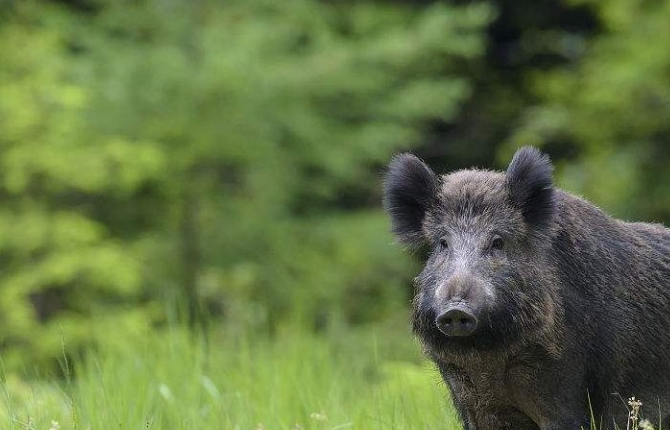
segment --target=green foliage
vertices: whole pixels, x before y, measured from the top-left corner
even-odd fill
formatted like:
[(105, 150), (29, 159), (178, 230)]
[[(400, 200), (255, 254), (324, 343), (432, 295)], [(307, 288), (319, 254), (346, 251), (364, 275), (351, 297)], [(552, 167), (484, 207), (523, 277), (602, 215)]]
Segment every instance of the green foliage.
[(670, 2), (631, 2), (624, 0), (584, 1), (596, 14), (604, 30), (591, 40), (584, 41), (584, 55), (568, 67), (534, 75), (533, 88), (541, 98), (541, 104), (528, 110), (522, 126), (513, 137), (514, 141), (541, 142), (560, 151), (564, 150), (577, 156), (561, 165), (559, 175), (562, 183), (568, 188), (585, 194), (616, 214), (624, 217), (670, 222), (670, 183), (668, 141), (670, 130), (670, 54), (660, 41), (670, 35)]
[[(69, 356), (80, 357), (89, 346), (114, 343), (121, 334), (135, 331), (148, 337), (173, 318), (195, 325), (211, 320), (234, 331), (281, 332), (286, 325), (323, 332), (405, 315), (418, 265), (395, 246), (380, 208), (380, 173), (393, 152), (412, 148), (441, 170), (506, 161), (516, 145), (539, 144), (554, 157), (559, 185), (592, 199), (617, 216), (670, 222), (670, 151), (670, 53), (662, 42), (670, 33), (670, 1), (580, 0), (453, 2), (416, 1), (236, 0), (222, 1), (0, 0), (0, 332), (4, 367), (51, 374), (66, 338)], [(300, 408), (290, 404), (286, 421)], [(179, 308), (176, 318), (164, 311)], [(276, 354), (270, 347), (257, 353)]]
[(338, 4), (303, 0), (166, 2), (149, 0), (134, 2), (95, 1), (80, 11), (39, 1), (18, 2), (8, 6), (0, 30), (0, 236), (2, 270), (0, 277), (0, 335), (8, 367), (38, 365), (58, 355), (63, 332), (73, 353), (91, 342), (93, 324), (126, 325), (164, 322), (165, 301), (177, 300), (192, 324), (202, 312), (225, 317), (228, 324), (271, 328), (288, 319), (313, 327), (374, 320), (405, 308), (409, 295), (408, 280), (415, 268), (391, 243), (386, 221), (379, 210), (379, 169), (398, 148), (419, 144), (423, 132), (432, 122), (452, 120), (470, 91), (466, 67), (484, 52), (482, 29), (490, 18), (489, 8), (479, 4), (457, 7), (438, 4), (424, 8), (371, 2)]
[(100, 206), (93, 200), (135, 192), (142, 183), (152, 179), (162, 163), (158, 148), (118, 137), (97, 136), (87, 133), (81, 117), (88, 101), (86, 89), (66, 78), (70, 65), (63, 49), (61, 36), (46, 24), (27, 24), (17, 17), (16, 21), (0, 26), (0, 159), (0, 194), (4, 200), (0, 212), (0, 258), (3, 264), (0, 279), (0, 318), (3, 329), (0, 338), (6, 350), (5, 359), (10, 367), (20, 363), (28, 365), (53, 356), (60, 348), (60, 331), (70, 332), (75, 342), (90, 339), (82, 319), (100, 312), (122, 320), (135, 312), (106, 306), (107, 301), (137, 297), (142, 287), (141, 265), (137, 257), (93, 212)]

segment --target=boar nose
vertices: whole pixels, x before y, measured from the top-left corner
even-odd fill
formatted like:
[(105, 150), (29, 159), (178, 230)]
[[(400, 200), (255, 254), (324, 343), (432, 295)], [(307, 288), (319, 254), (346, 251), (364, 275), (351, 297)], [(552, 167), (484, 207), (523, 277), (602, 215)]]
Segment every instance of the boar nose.
[(437, 317), (435, 322), (439, 330), (447, 336), (458, 337), (462, 337), (471, 335), (477, 327), (477, 319), (469, 307), (463, 304), (452, 304), (447, 307), (446, 310)]

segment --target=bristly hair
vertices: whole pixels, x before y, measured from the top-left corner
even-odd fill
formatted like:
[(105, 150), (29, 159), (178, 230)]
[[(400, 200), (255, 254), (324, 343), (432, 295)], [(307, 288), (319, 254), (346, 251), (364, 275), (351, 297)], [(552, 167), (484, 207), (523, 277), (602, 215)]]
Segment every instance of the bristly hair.
[(549, 226), (554, 218), (556, 203), (552, 177), (553, 167), (548, 156), (532, 147), (523, 147), (516, 152), (506, 172), (508, 190), (513, 205), (521, 211), (526, 222), (534, 228), (541, 229)]
[(424, 242), (422, 230), (423, 221), (427, 210), (435, 202), (437, 190), (437, 178), (434, 172), (422, 161), (417, 156), (407, 153), (394, 156), (389, 165), (384, 180), (384, 207), (390, 215), (392, 226), (392, 231), (400, 242), (413, 249), (419, 248)]

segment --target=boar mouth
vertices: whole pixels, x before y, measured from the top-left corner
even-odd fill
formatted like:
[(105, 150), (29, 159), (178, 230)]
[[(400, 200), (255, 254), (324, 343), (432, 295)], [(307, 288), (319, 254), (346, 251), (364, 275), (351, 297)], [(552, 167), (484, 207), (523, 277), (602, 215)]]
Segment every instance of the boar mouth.
[(509, 345), (519, 338), (519, 334), (514, 324), (489, 312), (479, 313), (478, 323), (474, 329), (465, 335), (455, 335), (445, 334), (436, 323), (440, 316), (444, 317), (444, 311), (439, 316), (433, 311), (419, 311), (415, 310), (412, 323), (415, 336), (419, 339), (426, 349), (433, 353), (456, 353), (474, 350), (488, 350), (500, 348)]

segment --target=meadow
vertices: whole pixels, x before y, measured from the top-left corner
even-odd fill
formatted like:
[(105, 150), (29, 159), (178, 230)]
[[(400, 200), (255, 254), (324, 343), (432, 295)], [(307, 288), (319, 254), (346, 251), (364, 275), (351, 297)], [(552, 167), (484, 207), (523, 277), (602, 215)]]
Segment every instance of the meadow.
[(457, 429), (458, 421), (448, 402), (447, 393), (434, 367), (421, 358), (418, 345), (412, 338), (406, 325), (400, 322), (389, 322), (353, 330), (333, 330), (318, 335), (293, 328), (280, 329), (272, 336), (222, 330), (210, 330), (207, 336), (198, 336), (178, 326), (151, 335), (132, 333), (110, 336), (111, 342), (78, 358), (70, 358), (66, 338), (61, 363), (65, 377), (59, 380), (43, 378), (31, 379), (27, 369), (22, 376), (11, 372), (4, 375), (0, 413), (0, 428), (13, 430), (182, 429), (289, 430), (382, 429)]
[[(442, 173), (466, 167), (505, 168), (517, 145), (533, 144), (552, 156), (558, 186), (587, 198), (619, 218), (670, 223), (670, 51), (659, 41), (670, 36), (670, 1), (652, 2), (565, 0), (479, 0), (475, 2), (273, 0), (0, 0), (0, 430), (198, 429), (268, 430), (283, 429), (458, 429), (446, 388), (409, 333), (407, 311), (420, 261), (394, 244), (382, 206), (381, 175), (393, 154), (412, 151)], [(197, 335), (187, 327), (200, 324), (201, 312), (212, 317), (204, 334)], [(163, 310), (184, 309), (178, 319)]]

